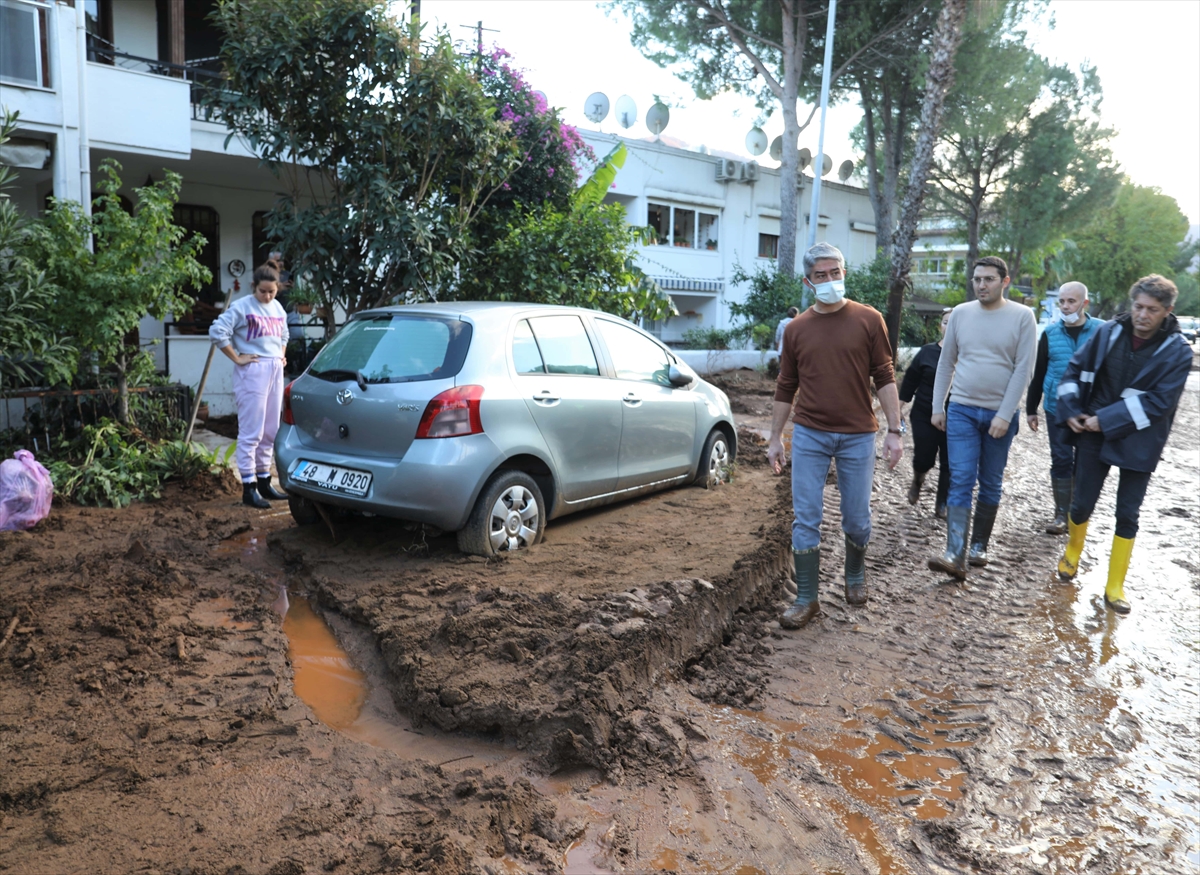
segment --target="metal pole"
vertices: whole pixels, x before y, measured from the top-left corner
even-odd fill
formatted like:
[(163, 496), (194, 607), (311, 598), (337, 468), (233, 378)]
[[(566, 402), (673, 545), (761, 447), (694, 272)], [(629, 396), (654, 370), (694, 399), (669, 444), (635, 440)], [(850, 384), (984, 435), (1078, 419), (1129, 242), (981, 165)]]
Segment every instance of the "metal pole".
[(813, 172), (814, 181), (812, 192), (806, 249), (815, 244), (819, 217), (821, 182), (823, 166), (818, 166), (816, 162), (824, 163), (824, 141), (826, 114), (830, 84), (830, 74), (835, 25), (837, 0), (830, 0), (825, 44), (820, 105), (820, 121), (818, 147), (818, 154), (814, 157)]

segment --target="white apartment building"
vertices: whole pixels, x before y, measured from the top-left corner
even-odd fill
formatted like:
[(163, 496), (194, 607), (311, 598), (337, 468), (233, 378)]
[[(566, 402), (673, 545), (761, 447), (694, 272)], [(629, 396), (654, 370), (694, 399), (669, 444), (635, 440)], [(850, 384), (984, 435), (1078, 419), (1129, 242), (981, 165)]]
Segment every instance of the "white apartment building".
[[(780, 232), (780, 170), (749, 159), (702, 153), (657, 142), (624, 139), (629, 153), (606, 199), (624, 205), (630, 224), (654, 227), (658, 243), (640, 247), (639, 265), (670, 294), (680, 314), (652, 328), (666, 342), (679, 341), (687, 329), (703, 327), (729, 328), (733, 322), (728, 304), (743, 301), (748, 290), (734, 285), (730, 279), (737, 264), (751, 274), (756, 267), (773, 265)], [(823, 177), (816, 239), (838, 246), (851, 266), (870, 262), (875, 256), (874, 212), (866, 189)], [(812, 176), (802, 174), (798, 190), (797, 267), (809, 231)], [(581, 129), (580, 134), (600, 159), (610, 152), (622, 138)]]

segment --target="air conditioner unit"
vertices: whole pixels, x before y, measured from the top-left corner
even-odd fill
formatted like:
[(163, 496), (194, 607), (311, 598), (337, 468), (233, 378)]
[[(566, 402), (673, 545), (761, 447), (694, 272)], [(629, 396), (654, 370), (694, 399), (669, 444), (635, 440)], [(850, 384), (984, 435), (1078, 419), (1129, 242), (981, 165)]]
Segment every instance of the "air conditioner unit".
[(759, 177), (759, 165), (753, 161), (740, 163), (738, 166), (738, 180), (744, 183), (752, 183), (757, 181)]
[(738, 162), (731, 159), (718, 159), (716, 163), (716, 180), (724, 182), (732, 181), (738, 179)]

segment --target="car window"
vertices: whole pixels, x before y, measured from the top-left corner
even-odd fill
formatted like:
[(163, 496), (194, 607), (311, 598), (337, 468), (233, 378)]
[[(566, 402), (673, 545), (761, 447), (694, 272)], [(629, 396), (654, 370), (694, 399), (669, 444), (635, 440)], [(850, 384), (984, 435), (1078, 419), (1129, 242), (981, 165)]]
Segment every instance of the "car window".
[(581, 320), (578, 316), (570, 315), (536, 317), (529, 320), (548, 374), (600, 375), (595, 355)]
[(670, 361), (664, 349), (633, 329), (604, 319), (597, 319), (596, 324), (613, 361), (618, 379), (650, 382), (670, 387), (669, 373)]
[(517, 325), (514, 334), (512, 351), (514, 364), (518, 374), (527, 374), (544, 373), (545, 369), (542, 356), (527, 320), (521, 320)]
[(454, 377), (462, 367), (471, 338), (471, 325), (456, 319), (383, 313), (354, 319), (348, 322), (314, 359), (309, 372), (313, 376), (339, 380), (360, 375), (368, 382), (403, 382)]

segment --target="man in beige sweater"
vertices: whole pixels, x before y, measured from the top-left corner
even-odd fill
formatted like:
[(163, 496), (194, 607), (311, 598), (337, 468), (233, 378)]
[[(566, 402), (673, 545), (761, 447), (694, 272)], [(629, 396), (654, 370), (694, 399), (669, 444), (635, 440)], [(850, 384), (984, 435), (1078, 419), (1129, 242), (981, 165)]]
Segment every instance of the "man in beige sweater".
[[(935, 380), (932, 410), (943, 411), (947, 392), (951, 399), (946, 413), (934, 413), (930, 423), (946, 431), (951, 480), (947, 508), (947, 545), (945, 553), (929, 559), (930, 568), (965, 580), (968, 565), (987, 565), (987, 548), (1002, 493), (1002, 482), (1010, 445), (1019, 428), (1018, 406), (1032, 375), (1036, 349), (1036, 324), (1032, 310), (1004, 298), (1010, 282), (1006, 263), (998, 257), (985, 257), (975, 263), (972, 280), (977, 300), (957, 306), (950, 317)], [(971, 539), (967, 539), (973, 492), (977, 481), (980, 488)]]

